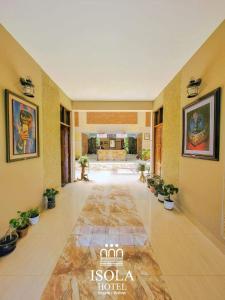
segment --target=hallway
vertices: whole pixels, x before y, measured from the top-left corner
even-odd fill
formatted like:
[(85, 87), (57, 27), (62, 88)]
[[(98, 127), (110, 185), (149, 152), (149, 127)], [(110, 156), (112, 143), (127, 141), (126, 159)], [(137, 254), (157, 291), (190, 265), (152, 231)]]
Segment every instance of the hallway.
[(41, 215), (41, 222), (30, 229), (29, 236), (21, 240), (17, 246), (17, 250), (0, 262), (0, 280), (1, 300), (22, 299), (44, 299), (96, 299), (97, 286), (95, 282), (90, 281), (92, 269), (99, 268), (99, 249), (110, 243), (118, 244), (124, 251), (124, 262), (123, 271), (131, 270), (134, 281), (127, 281), (127, 295), (119, 299), (164, 299), (187, 300), (191, 299), (200, 300), (223, 300), (225, 296), (225, 256), (179, 211), (165, 211), (162, 206), (143, 184), (139, 182), (137, 174), (122, 175), (107, 171), (99, 171), (90, 174), (91, 182), (81, 182), (73, 183), (63, 188), (57, 202), (57, 206), (54, 210), (46, 211)]

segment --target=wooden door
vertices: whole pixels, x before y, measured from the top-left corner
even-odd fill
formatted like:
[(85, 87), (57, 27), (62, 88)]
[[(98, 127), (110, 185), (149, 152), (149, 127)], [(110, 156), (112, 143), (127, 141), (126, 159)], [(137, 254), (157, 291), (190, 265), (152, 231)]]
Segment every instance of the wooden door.
[(61, 124), (61, 182), (62, 186), (63, 186), (71, 181), (71, 176), (70, 157), (70, 128), (66, 126)]
[(162, 156), (162, 133), (163, 125), (162, 123), (155, 126), (154, 127), (154, 173), (161, 176), (161, 172)]

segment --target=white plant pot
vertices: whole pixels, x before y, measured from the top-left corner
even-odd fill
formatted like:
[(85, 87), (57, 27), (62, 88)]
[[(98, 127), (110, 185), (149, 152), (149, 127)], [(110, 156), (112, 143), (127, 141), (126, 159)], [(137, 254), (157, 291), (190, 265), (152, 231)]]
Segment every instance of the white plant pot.
[(172, 210), (174, 207), (174, 201), (172, 200), (168, 201), (167, 199), (164, 199), (164, 205), (165, 209), (170, 210)]
[(164, 202), (164, 198), (165, 196), (159, 193), (158, 194), (158, 200), (163, 203)]
[(39, 214), (38, 216), (33, 218), (29, 218), (29, 221), (31, 225), (34, 225), (38, 223), (40, 218)]

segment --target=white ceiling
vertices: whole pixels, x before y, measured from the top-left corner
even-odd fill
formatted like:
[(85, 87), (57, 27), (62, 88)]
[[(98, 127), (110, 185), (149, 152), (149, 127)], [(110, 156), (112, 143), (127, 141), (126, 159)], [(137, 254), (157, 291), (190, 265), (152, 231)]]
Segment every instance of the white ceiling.
[(222, 21), (225, 15), (225, 0), (219, 0), (67, 0), (62, 1), (48, 0), (16, 0), (10, 1), (0, 0), (0, 19), (2, 24), (24, 47), (68, 96), (75, 100), (113, 100), (150, 100), (155, 98), (165, 86)]

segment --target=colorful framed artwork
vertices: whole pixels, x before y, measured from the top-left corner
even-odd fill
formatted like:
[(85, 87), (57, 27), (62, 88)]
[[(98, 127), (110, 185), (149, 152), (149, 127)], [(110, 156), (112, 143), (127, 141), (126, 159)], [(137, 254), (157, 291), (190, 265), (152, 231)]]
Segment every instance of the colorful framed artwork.
[(188, 105), (183, 108), (183, 136), (182, 155), (188, 157), (203, 159), (214, 160), (219, 160), (219, 138), (220, 116), (220, 87), (194, 102)]
[(144, 132), (144, 140), (150, 140), (150, 133), (146, 132), (145, 134)]
[(5, 93), (6, 117), (6, 156), (7, 162), (11, 162), (15, 161), (28, 159), (38, 157), (39, 155), (39, 115), (38, 106), (15, 94), (8, 90), (6, 90)]

